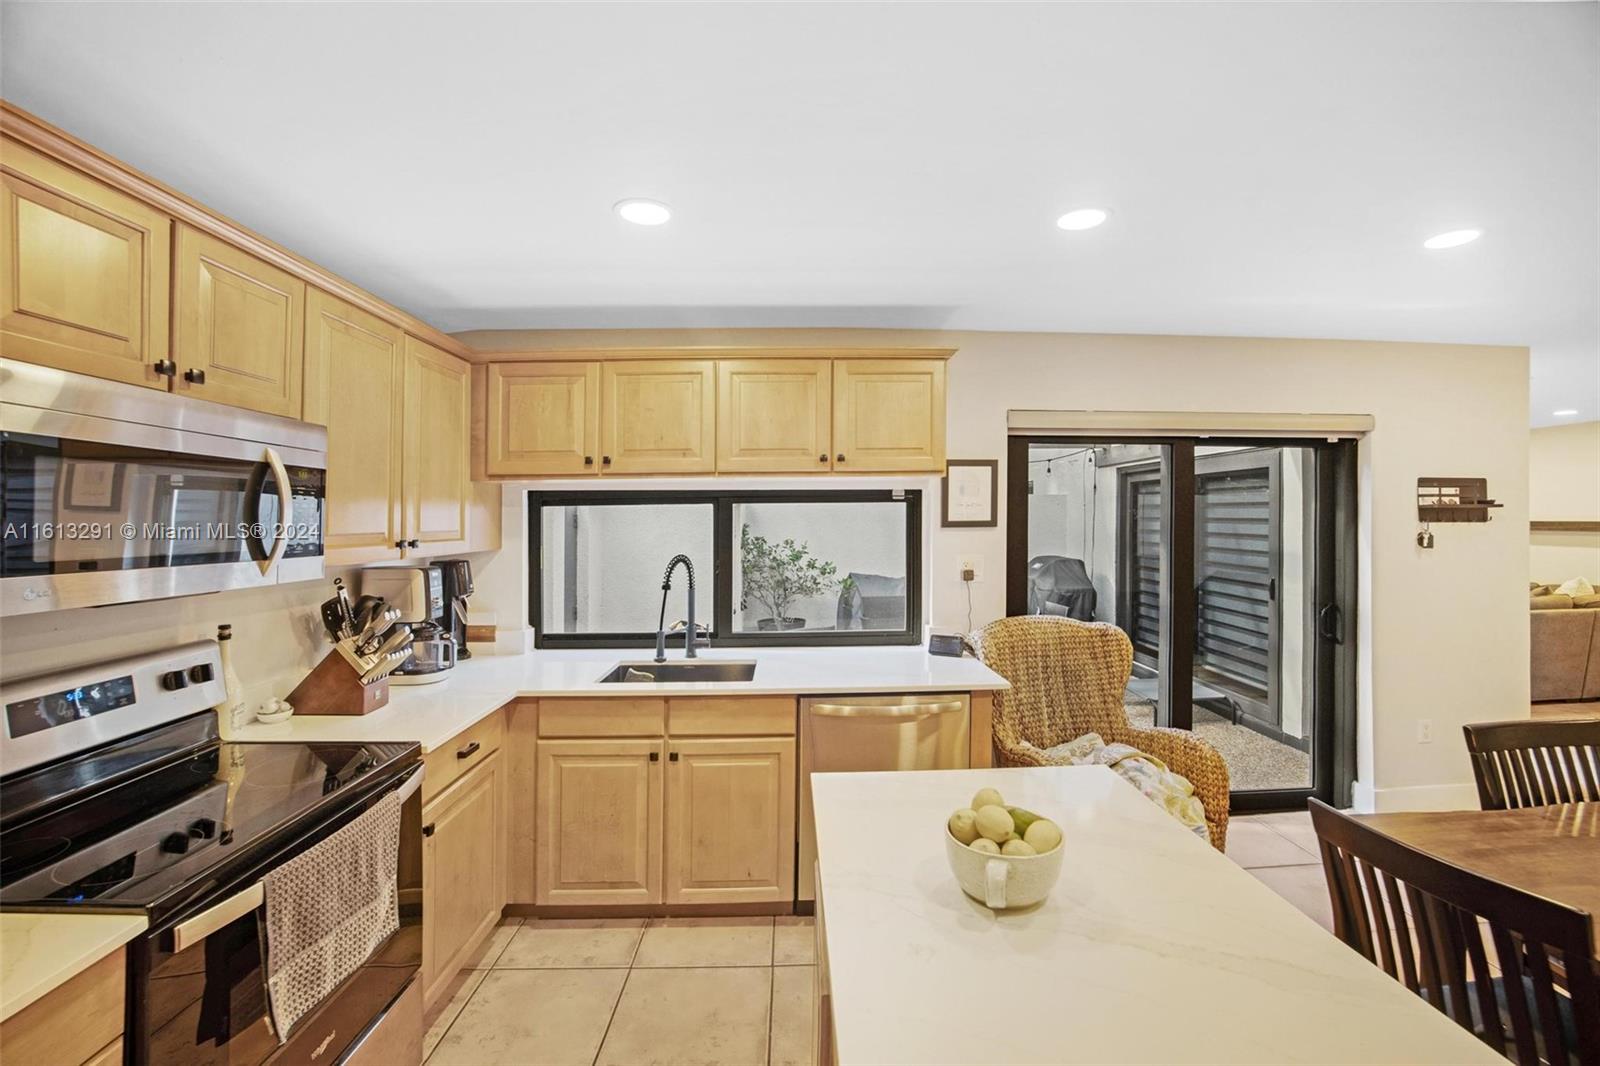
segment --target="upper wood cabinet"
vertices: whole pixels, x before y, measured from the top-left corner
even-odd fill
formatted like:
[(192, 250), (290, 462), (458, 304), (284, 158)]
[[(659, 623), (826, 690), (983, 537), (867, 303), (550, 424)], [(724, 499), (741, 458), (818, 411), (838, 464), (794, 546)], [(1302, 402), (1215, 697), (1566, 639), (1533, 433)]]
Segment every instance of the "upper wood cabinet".
[(833, 419), (834, 471), (839, 472), (942, 472), (945, 463), (946, 365), (943, 359), (843, 359), (833, 362)]
[(714, 363), (709, 360), (641, 360), (602, 363), (601, 474), (709, 473), (716, 469), (716, 380)]
[(662, 784), (661, 739), (540, 740), (538, 744), (535, 894), (537, 904), (652, 904), (661, 902)]
[(226, 404), (295, 418), (301, 417), (306, 285), (300, 279), (224, 242), (180, 223), (177, 229), (174, 313), (177, 390)]
[(796, 810), (795, 739), (787, 737), (669, 740), (666, 795), (665, 903), (781, 903), (794, 898)]
[(167, 381), (156, 365), (167, 360), (171, 261), (171, 218), (153, 208), (7, 138), (0, 142), (0, 176), (4, 176), (0, 204), (0, 338), (4, 356), (129, 383), (166, 389)]
[(596, 362), (490, 364), (485, 371), (484, 406), (484, 467), (489, 476), (531, 477), (594, 473), (599, 470), (600, 368)]
[(404, 399), (404, 536), (408, 549), (425, 553), (465, 550), (468, 538), (469, 468), (470, 367), (462, 360), (407, 335)]
[(832, 467), (831, 434), (832, 409), (831, 366), (829, 359), (718, 360), (717, 425), (717, 471), (731, 473), (828, 472)]
[(423, 989), (425, 1002), (434, 1002), (475, 947), (498, 921), (505, 903), (505, 789), (500, 752), (494, 752), (427, 805), (423, 813)]
[(402, 527), (403, 380), (406, 370), (404, 334), (400, 330), (318, 289), (308, 292), (304, 394), (306, 419), (328, 426), (328, 465), (325, 489), (325, 545), (330, 561), (357, 563), (399, 558)]

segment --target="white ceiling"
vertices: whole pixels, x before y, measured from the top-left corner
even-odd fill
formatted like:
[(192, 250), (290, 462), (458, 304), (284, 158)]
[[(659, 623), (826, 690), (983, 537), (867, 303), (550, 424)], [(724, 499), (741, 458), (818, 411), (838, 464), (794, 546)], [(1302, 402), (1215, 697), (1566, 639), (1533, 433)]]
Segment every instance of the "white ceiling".
[[(825, 325), (1313, 336), (1523, 344), (1533, 347), (1532, 423), (1547, 424), (1558, 407), (1600, 416), (1600, 5), (1570, 4), (609, 5), (5, 3), (0, 93), (444, 328)], [(633, 195), (667, 201), (677, 214), (665, 227), (633, 227), (613, 217), (611, 203)], [(1061, 233), (1054, 217), (1081, 204), (1110, 207), (1111, 222), (1089, 233)], [(1421, 249), (1425, 236), (1471, 225), (1487, 231), (1478, 243), (1443, 253)]]

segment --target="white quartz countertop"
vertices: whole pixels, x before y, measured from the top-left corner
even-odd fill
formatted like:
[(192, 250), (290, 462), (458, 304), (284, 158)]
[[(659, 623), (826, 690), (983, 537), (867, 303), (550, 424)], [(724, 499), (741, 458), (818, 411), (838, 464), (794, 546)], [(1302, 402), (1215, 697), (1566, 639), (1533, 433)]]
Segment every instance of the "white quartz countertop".
[[(444, 681), (427, 685), (392, 686), (388, 706), (365, 716), (296, 716), (278, 725), (250, 724), (239, 739), (254, 741), (355, 741), (416, 740), (428, 752), (513, 699), (550, 697), (909, 693), (998, 690), (1010, 687), (1004, 679), (975, 659), (932, 656), (921, 646), (800, 649), (706, 649), (700, 658), (756, 662), (755, 676), (751, 682), (601, 683), (597, 680), (619, 662), (648, 661), (650, 649), (547, 651), (508, 656), (476, 655), (457, 666)], [(682, 658), (681, 649), (668, 654), (673, 662)]]
[[(1505, 1060), (1195, 836), (1104, 766), (813, 775), (823, 915), (838, 1059), (840, 1064), (945, 1063), (1501, 1063)], [(947, 866), (944, 820), (983, 786), (1062, 825), (1066, 850), (1060, 880), (1046, 901), (1022, 911), (994, 912), (963, 894)]]
[(0, 1020), (6, 1020), (146, 930), (148, 920), (142, 915), (68, 914), (48, 913), (0, 913)]

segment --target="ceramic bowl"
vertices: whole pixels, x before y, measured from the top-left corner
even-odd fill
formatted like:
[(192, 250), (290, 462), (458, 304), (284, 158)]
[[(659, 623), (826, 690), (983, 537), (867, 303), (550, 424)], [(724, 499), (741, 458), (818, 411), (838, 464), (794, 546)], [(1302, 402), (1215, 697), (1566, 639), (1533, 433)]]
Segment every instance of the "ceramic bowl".
[(946, 826), (944, 835), (949, 864), (963, 891), (972, 898), (994, 910), (1031, 906), (1043, 900), (1059, 878), (1065, 843), (1042, 855), (1026, 856), (995, 855), (973, 850), (956, 839)]

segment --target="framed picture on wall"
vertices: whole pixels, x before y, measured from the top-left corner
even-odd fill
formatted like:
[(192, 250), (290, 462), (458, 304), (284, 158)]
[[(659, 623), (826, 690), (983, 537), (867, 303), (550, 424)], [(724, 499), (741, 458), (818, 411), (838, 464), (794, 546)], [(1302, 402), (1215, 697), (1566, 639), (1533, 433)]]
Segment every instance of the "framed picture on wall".
[(941, 527), (994, 527), (998, 525), (997, 497), (998, 493), (998, 460), (948, 460), (942, 483)]

